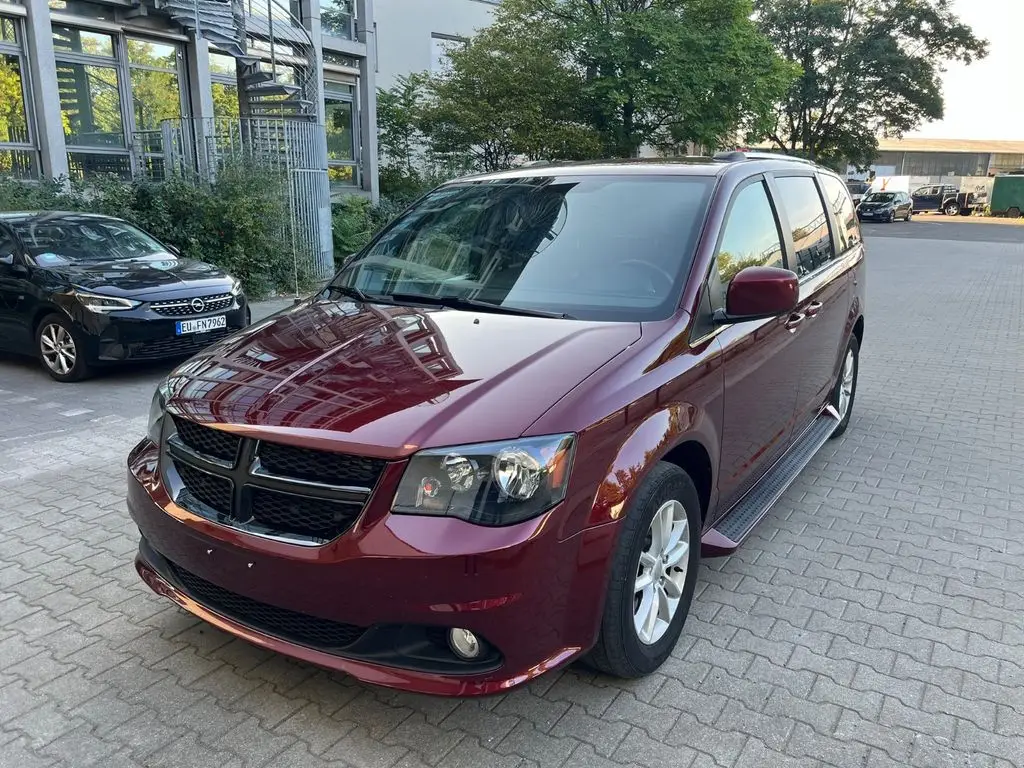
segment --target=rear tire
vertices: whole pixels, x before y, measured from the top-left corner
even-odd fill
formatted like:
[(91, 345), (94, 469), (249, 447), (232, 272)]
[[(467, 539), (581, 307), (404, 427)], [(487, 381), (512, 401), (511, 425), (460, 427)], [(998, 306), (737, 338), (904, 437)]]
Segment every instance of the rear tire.
[(855, 399), (859, 369), (859, 342), (856, 336), (851, 334), (837, 381), (831, 397), (831, 403), (839, 415), (840, 420), (830, 437), (834, 439), (842, 435), (846, 430), (850, 421)]
[[(690, 608), (700, 561), (700, 543), (702, 520), (700, 501), (693, 481), (685, 471), (672, 464), (658, 463), (631, 498), (614, 553), (602, 621), (597, 642), (585, 662), (602, 673), (621, 678), (636, 678), (652, 673), (669, 657), (678, 640)], [(687, 548), (681, 553), (684, 540)]]
[(959, 214), (961, 210), (959, 204), (953, 201), (950, 201), (945, 204), (943, 208), (943, 213), (948, 216), (955, 216)]
[(1021, 217), (1021, 210), (1016, 207), (1012, 207), (1008, 209), (1006, 216), (1012, 219), (1017, 219)]

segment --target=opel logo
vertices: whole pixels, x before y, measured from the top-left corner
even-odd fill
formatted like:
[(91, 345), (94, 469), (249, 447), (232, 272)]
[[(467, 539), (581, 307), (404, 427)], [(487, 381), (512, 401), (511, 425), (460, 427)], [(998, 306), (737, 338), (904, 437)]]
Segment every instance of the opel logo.
[(205, 301), (201, 298), (197, 297), (192, 299), (190, 305), (194, 313), (202, 313), (205, 309)]

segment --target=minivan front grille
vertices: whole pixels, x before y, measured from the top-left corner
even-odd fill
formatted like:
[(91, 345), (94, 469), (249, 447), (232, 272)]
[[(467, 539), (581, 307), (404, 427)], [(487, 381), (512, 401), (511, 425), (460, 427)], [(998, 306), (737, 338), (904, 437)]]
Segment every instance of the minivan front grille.
[(331, 453), (279, 444), (262, 442), (258, 447), (257, 454), (263, 468), (272, 474), (314, 482), (372, 488), (383, 469), (385, 462), (379, 459)]
[(201, 425), (186, 419), (175, 417), (174, 420), (178, 435), (184, 444), (196, 452), (223, 460), (234, 462), (241, 442), (239, 437), (228, 432)]
[(386, 466), (385, 460), (296, 447), (243, 437), (173, 415), (174, 432), (168, 435), (164, 448), (166, 456), (164, 476), (171, 494), (177, 504), (193, 513), (246, 532), (306, 545), (320, 545), (341, 536), (352, 527), (362, 511)]

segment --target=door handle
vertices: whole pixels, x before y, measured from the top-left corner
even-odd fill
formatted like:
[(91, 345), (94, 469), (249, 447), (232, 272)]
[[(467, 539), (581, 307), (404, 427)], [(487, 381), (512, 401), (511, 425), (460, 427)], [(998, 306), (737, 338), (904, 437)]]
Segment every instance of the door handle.
[(817, 315), (823, 305), (821, 302), (816, 301), (809, 304), (806, 308), (805, 313), (807, 317), (813, 317)]
[(805, 315), (801, 313), (792, 313), (785, 324), (786, 329), (792, 333), (796, 331), (797, 327), (802, 323), (805, 318)]

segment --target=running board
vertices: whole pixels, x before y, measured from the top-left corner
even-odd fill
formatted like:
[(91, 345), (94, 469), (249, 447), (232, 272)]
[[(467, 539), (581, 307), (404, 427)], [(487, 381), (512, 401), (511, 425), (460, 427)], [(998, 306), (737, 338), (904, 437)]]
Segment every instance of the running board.
[(749, 492), (745, 494), (702, 538), (702, 555), (708, 557), (723, 556), (733, 553), (763, 518), (833, 433), (841, 420), (833, 406), (829, 404)]

